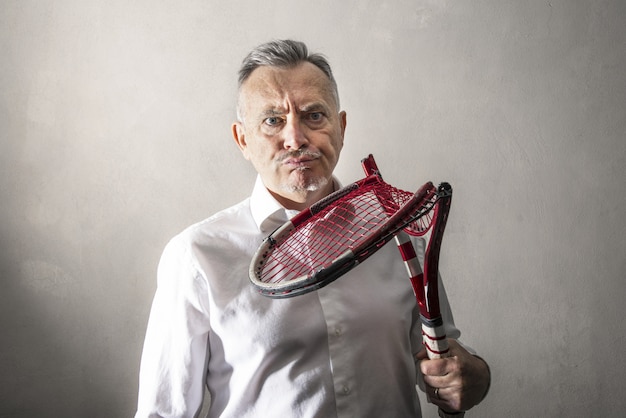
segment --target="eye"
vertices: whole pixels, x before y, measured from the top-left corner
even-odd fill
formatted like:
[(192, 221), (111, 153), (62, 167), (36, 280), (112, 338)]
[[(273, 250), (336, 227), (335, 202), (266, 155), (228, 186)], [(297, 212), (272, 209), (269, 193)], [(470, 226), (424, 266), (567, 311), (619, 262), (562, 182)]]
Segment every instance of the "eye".
[(323, 112), (315, 111), (317, 112), (313, 112), (307, 113), (306, 118), (309, 121), (314, 123), (318, 123), (322, 121), (323, 120), (325, 116)]
[(270, 116), (272, 117), (269, 117), (264, 120), (264, 124), (271, 126), (275, 126), (279, 124), (281, 122), (281, 118), (274, 116)]

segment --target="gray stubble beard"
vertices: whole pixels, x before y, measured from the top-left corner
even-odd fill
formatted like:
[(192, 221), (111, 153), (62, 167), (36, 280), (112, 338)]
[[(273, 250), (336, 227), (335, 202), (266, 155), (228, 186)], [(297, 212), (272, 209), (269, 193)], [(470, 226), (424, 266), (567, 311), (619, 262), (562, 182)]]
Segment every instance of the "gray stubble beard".
[[(315, 178), (311, 179), (303, 186), (294, 186), (287, 184), (283, 184), (281, 188), (285, 191), (290, 193), (309, 192), (314, 192), (319, 190), (328, 185), (329, 181), (326, 177), (320, 176)], [(308, 170), (308, 168), (300, 168), (296, 171), (303, 171)]]

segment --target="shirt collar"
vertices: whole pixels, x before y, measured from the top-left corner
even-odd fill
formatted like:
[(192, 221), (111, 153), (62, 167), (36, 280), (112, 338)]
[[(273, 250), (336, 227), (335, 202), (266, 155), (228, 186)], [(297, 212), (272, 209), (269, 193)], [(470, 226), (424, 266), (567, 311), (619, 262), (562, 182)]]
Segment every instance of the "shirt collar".
[[(264, 185), (259, 175), (257, 175), (252, 194), (250, 198), (250, 205), (252, 216), (259, 230), (264, 233), (273, 231), (298, 213), (300, 211), (285, 209), (271, 194)], [(337, 179), (333, 175), (334, 190), (340, 189), (341, 185)]]

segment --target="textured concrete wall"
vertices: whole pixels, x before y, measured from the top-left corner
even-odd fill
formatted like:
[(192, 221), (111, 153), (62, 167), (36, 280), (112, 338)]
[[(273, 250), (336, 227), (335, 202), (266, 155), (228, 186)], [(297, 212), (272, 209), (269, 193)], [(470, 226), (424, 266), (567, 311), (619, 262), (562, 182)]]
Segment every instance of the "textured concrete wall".
[[(232, 142), (229, 129), (234, 116), (235, 72), (249, 48), (272, 38), (297, 37), (328, 56), (334, 66), (348, 120), (347, 139), (338, 174), (345, 182), (361, 177), (359, 159), (372, 152), (389, 183), (412, 189), (427, 180), (448, 180), (456, 189), (442, 256), (442, 270), (464, 340), (478, 350), (493, 366), (492, 394), (471, 416), (616, 416), (626, 410), (626, 364), (622, 353), (626, 331), (624, 316), (626, 256), (625, 186), (626, 174), (626, 3), (620, 0), (488, 1), (247, 1), (4, 1), (0, 2), (0, 314), (0, 417), (129, 417), (134, 411), (139, 357), (160, 253), (167, 240), (182, 228), (244, 198), (251, 190), (254, 174)], [(434, 416), (434, 408), (424, 405), (425, 416)]]

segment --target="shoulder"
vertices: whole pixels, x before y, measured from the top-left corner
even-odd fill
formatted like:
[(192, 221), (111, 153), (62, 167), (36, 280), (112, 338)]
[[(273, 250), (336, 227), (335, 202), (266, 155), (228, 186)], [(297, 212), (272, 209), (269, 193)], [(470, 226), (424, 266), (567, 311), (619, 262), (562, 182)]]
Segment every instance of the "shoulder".
[(250, 209), (250, 198), (246, 199), (228, 208), (224, 209), (205, 219), (189, 226), (173, 237), (167, 246), (190, 247), (210, 241), (217, 240), (227, 237), (237, 230), (250, 228), (252, 220)]
[[(239, 203), (221, 211), (202, 221), (188, 227), (172, 238), (165, 247), (158, 266), (158, 284), (169, 292), (185, 294), (191, 300), (199, 298), (203, 300), (210, 295), (222, 294), (232, 287), (234, 294), (238, 292), (243, 283), (247, 284), (248, 270), (251, 257), (263, 238), (250, 212), (249, 198)], [(206, 306), (206, 302), (198, 301), (199, 305)]]
[(205, 219), (186, 228), (171, 239), (166, 245), (161, 258), (161, 263), (181, 263), (196, 271), (205, 269), (210, 265), (222, 264), (228, 259), (249, 253), (253, 247), (258, 246), (262, 237), (257, 225), (252, 216), (250, 209), (250, 199), (247, 198), (237, 204), (220, 211)]

